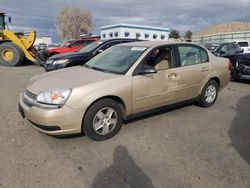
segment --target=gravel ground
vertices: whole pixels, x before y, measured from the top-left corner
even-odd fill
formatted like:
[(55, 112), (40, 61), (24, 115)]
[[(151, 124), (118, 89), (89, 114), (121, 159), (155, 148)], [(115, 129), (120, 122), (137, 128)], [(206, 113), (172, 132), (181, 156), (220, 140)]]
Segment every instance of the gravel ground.
[(215, 105), (210, 108), (201, 108), (191, 104), (172, 110), (168, 110), (132, 121), (124, 125), (122, 129), (114, 138), (101, 142), (95, 142), (84, 136), (74, 136), (62, 138), (51, 137), (40, 133), (25, 122), (18, 113), (17, 106), (20, 93), (24, 88), (31, 76), (45, 72), (41, 67), (29, 66), (10, 68), (0, 66), (0, 79), (1, 83), (0, 96), (1, 101), (0, 112), (1, 116), (0, 125), (0, 187), (22, 188), (35, 187), (87, 187), (110, 187), (116, 187), (120, 188), (127, 187), (140, 187), (144, 188), (153, 187), (161, 188), (196, 187), (233, 187), (246, 188), (250, 186), (250, 82), (232, 82), (221, 92)]

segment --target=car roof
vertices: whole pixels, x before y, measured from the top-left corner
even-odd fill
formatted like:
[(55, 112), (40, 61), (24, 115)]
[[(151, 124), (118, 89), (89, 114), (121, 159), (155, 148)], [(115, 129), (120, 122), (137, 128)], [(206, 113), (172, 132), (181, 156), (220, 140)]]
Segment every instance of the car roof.
[(99, 41), (106, 42), (119, 41), (142, 41), (138, 39), (134, 39), (122, 38), (114, 38), (116, 39), (111, 39), (101, 40)]
[(131, 46), (146, 47), (155, 47), (163, 45), (181, 44), (189, 44), (198, 46), (202, 47), (202, 46), (196, 43), (184, 42), (178, 42), (162, 41), (136, 41), (138, 42), (123, 43), (118, 45), (121, 46)]

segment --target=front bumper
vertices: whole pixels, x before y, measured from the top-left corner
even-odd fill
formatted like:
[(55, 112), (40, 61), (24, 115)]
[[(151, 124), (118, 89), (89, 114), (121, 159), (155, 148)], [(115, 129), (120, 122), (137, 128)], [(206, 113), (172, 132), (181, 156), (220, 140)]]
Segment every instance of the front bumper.
[(23, 99), (22, 95), (20, 98), (19, 105), (19, 112), (21, 113), (22, 117), (28, 120), (28, 121), (32, 126), (40, 131), (49, 135), (61, 135), (72, 134), (81, 133), (82, 129), (81, 130), (82, 125), (83, 111), (82, 109), (74, 109), (69, 107), (65, 105), (61, 108), (55, 109), (48, 109), (35, 106), (31, 106), (31, 107), (25, 104), (23, 100)]

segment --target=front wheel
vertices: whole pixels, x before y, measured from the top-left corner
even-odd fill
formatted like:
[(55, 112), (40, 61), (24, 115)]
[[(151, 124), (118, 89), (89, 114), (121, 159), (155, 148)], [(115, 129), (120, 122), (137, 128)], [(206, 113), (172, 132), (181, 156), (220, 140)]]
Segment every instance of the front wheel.
[(5, 66), (17, 66), (22, 64), (24, 59), (24, 54), (20, 47), (16, 45), (11, 42), (5, 42), (0, 44), (0, 64), (4, 65)]
[(216, 81), (212, 80), (210, 80), (205, 86), (200, 97), (199, 102), (198, 100), (199, 105), (201, 105), (203, 107), (208, 107), (212, 106), (215, 102), (217, 98), (218, 94), (218, 85)]
[(113, 100), (109, 99), (105, 99), (98, 101), (91, 106), (86, 113), (86, 114), (83, 121), (83, 130), (86, 134), (88, 136), (92, 139), (98, 141), (100, 141), (108, 139), (114, 136), (118, 133), (121, 128), (122, 125), (123, 115), (121, 107), (118, 103)]

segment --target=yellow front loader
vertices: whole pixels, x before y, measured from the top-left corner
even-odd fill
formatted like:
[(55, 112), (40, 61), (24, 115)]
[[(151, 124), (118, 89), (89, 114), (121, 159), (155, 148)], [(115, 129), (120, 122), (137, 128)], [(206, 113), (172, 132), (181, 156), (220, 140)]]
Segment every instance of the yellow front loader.
[[(27, 60), (36, 63), (36, 52), (34, 48), (33, 47), (36, 37), (36, 32), (34, 31), (30, 32), (28, 36), (25, 36), (25, 33), (20, 32), (16, 33), (7, 29), (5, 20), (6, 15), (5, 14), (0, 12), (0, 64), (6, 66), (15, 66), (22, 65), (25, 60)], [(11, 22), (11, 18), (9, 16), (9, 22)]]

